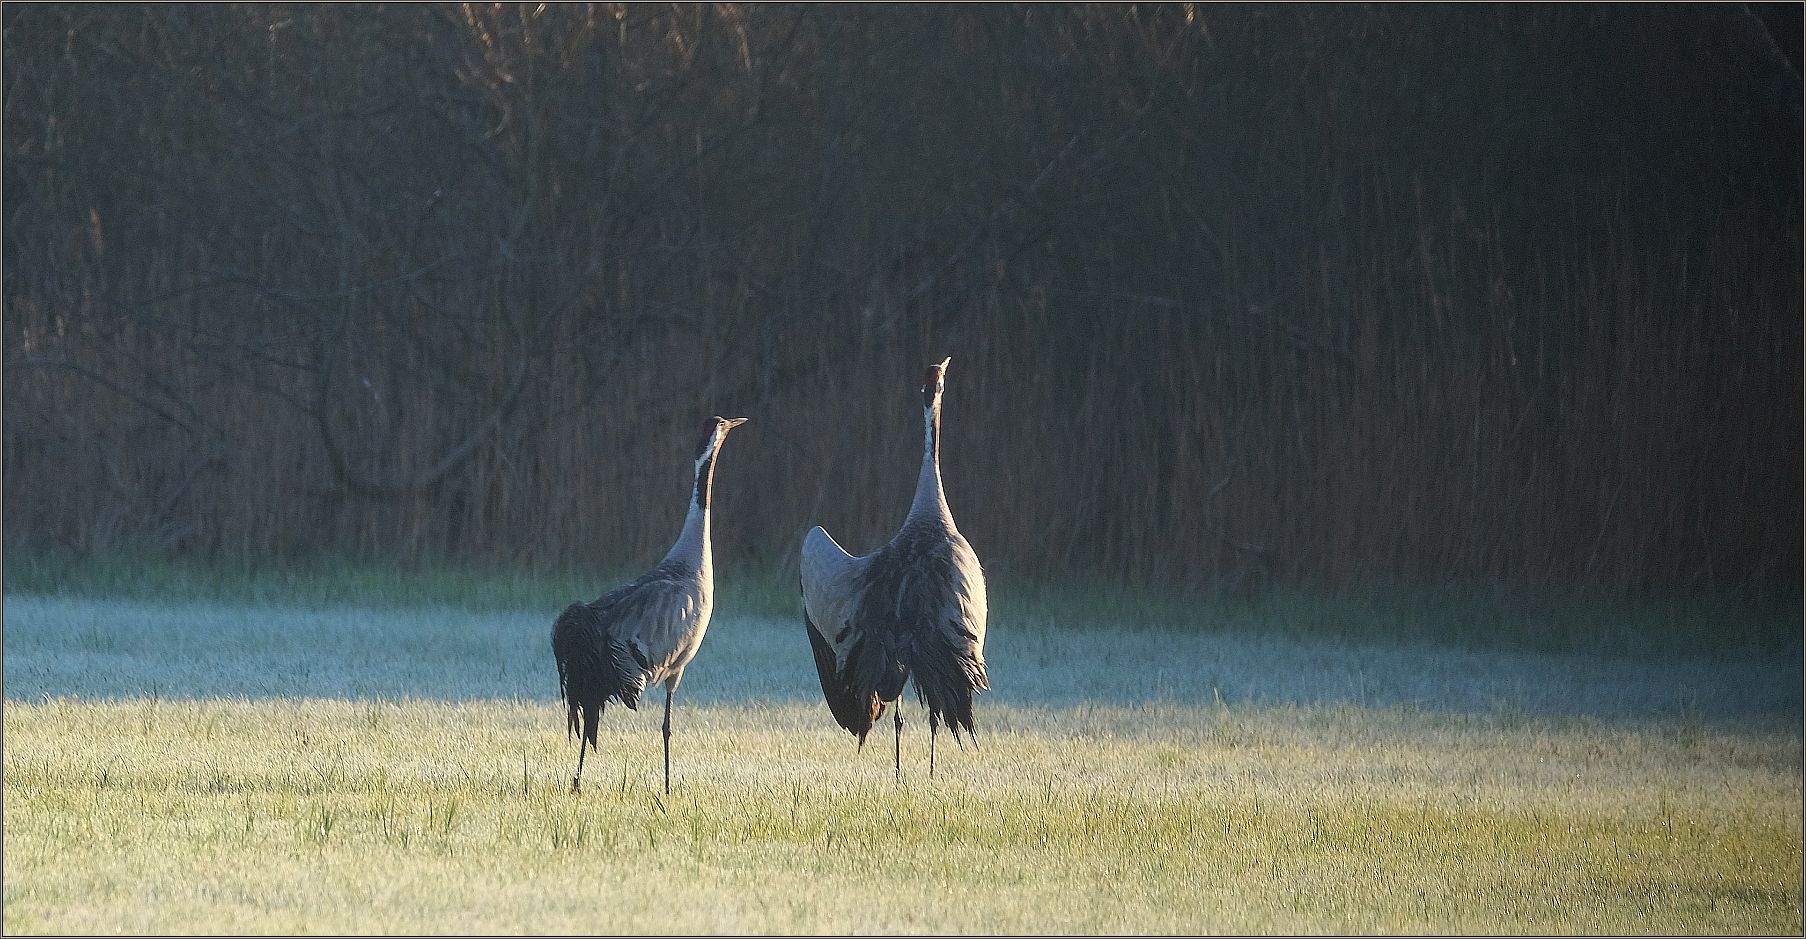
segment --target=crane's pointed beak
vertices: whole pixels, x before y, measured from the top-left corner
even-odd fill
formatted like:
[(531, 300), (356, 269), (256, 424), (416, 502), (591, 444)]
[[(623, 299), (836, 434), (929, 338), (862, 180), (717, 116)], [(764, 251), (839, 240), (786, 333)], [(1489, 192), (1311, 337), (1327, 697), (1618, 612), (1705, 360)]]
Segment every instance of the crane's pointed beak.
[(951, 357), (946, 357), (937, 367), (943, 371), (947, 368), (951, 361)]
[(736, 427), (748, 422), (749, 418), (743, 417), (740, 418), (732, 419), (727, 422), (727, 425), (729, 429)]

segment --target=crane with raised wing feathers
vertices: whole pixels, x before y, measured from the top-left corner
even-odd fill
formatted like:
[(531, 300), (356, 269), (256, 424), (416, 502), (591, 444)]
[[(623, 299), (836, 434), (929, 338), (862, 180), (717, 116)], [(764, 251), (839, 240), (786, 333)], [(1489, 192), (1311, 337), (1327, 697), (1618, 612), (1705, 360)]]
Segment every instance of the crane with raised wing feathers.
[(962, 726), (976, 744), (972, 707), (973, 695), (990, 687), (983, 652), (987, 612), (984, 574), (968, 541), (958, 532), (944, 495), (938, 460), (941, 401), (949, 358), (929, 367), (922, 386), (924, 449), (914, 498), (902, 527), (886, 545), (863, 557), (849, 556), (822, 527), (811, 528), (802, 544), (800, 578), (805, 620), (824, 697), (836, 721), (863, 742), (887, 705), (893, 706), (895, 733), (894, 759), (896, 775), (900, 780), (901, 692), (911, 679), (930, 719), (930, 776), (934, 771), (934, 741), (943, 720), (958, 741)]
[(670, 792), (671, 709), (673, 696), (708, 627), (713, 605), (713, 573), (709, 517), (715, 459), (729, 431), (748, 418), (727, 419), (717, 416), (709, 420), (695, 460), (695, 482), (686, 518), (679, 537), (664, 559), (648, 573), (594, 601), (569, 605), (554, 623), (551, 640), (568, 715), (567, 731), (578, 738), (579, 758), (571, 789), (579, 793), (586, 745), (597, 750), (597, 730), (601, 714), (610, 698), (634, 710), (645, 688), (664, 682), (666, 691), (663, 728), (665, 792)]

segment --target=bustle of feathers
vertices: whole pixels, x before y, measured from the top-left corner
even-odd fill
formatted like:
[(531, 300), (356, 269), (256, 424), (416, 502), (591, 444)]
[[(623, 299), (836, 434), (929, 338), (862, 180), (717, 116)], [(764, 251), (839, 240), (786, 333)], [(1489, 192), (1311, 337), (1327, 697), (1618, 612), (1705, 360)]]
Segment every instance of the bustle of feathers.
[(629, 618), (644, 604), (639, 597), (680, 573), (662, 565), (642, 577), (590, 603), (573, 603), (554, 621), (552, 643), (559, 674), (561, 691), (568, 708), (568, 733), (579, 734), (593, 750), (596, 746), (600, 715), (611, 698), (634, 710), (648, 683), (652, 666), (626, 634)]
[[(960, 728), (973, 736), (973, 695), (990, 687), (982, 653), (983, 607), (982, 571), (968, 544), (937, 517), (911, 518), (889, 544), (867, 558), (850, 558), (827, 538), (813, 546), (819, 557), (842, 556), (848, 576), (842, 582), (817, 586), (819, 593), (812, 605), (808, 566), (804, 571), (805, 620), (824, 696), (837, 723), (863, 742), (889, 702), (897, 700), (906, 681), (912, 680), (933, 726), (945, 722), (958, 739)], [(827, 619), (833, 606), (820, 595), (841, 592), (848, 597), (845, 616), (838, 621)]]

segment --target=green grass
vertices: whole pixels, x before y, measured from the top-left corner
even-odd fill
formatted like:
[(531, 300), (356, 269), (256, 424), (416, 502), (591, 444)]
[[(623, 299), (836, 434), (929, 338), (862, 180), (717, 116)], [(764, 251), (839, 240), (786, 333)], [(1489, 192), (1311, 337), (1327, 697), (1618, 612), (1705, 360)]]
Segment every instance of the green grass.
[(910, 727), (903, 784), (892, 783), (888, 738), (859, 752), (808, 703), (679, 709), (671, 796), (659, 792), (656, 715), (613, 713), (580, 797), (566, 791), (573, 752), (549, 703), (314, 700), (59, 700), (8, 703), (5, 716), (5, 915), (7, 932), (1220, 932), (1782, 933), (1799, 931), (1801, 886), (1799, 737), (1678, 728), (1640, 729), (1336, 707), (1275, 709), (1162, 704), (1145, 707), (986, 708), (984, 748), (942, 751), (938, 779), (925, 778), (920, 725)]
[(1394, 594), (1337, 603), (1278, 593), (1238, 605), (1074, 584), (1048, 593), (1000, 595), (987, 645), (995, 690), (978, 701), (982, 749), (941, 746), (939, 777), (927, 779), (924, 729), (911, 703), (902, 784), (893, 783), (887, 727), (860, 752), (826, 713), (791, 598), (774, 586), (731, 587), (677, 700), (671, 796), (659, 791), (658, 695), (646, 711), (610, 710), (581, 797), (567, 792), (573, 761), (546, 639), (552, 617), (588, 580), (332, 565), (298, 570), (143, 565), (42, 567), (8, 562), (4, 641), (4, 925), (7, 933), (1229, 932), (1796, 933), (1802, 928), (1801, 659), (1782, 642), (1699, 643), (1708, 607), (1602, 613), (1596, 632), (1670, 628), (1669, 639), (1632, 648), (1585, 639), (1583, 606), (1554, 607), (1568, 630), (1550, 652), (1468, 600)]

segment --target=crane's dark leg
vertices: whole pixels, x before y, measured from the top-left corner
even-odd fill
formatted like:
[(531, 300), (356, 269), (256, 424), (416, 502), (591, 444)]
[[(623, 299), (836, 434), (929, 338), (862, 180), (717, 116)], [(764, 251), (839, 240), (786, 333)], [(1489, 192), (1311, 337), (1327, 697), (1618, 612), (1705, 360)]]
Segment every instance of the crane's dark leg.
[(580, 793), (580, 785), (581, 775), (583, 768), (586, 742), (580, 733), (578, 737), (579, 749), (579, 761), (576, 773), (572, 780), (571, 793)]
[(670, 792), (670, 749), (671, 727), (671, 709), (674, 690), (668, 683), (663, 724), (664, 760), (664, 788), (667, 796)]
[(894, 727), (895, 731), (894, 742), (894, 753), (895, 781), (900, 782), (900, 742), (903, 723), (901, 703), (902, 699), (900, 695), (894, 705)]

